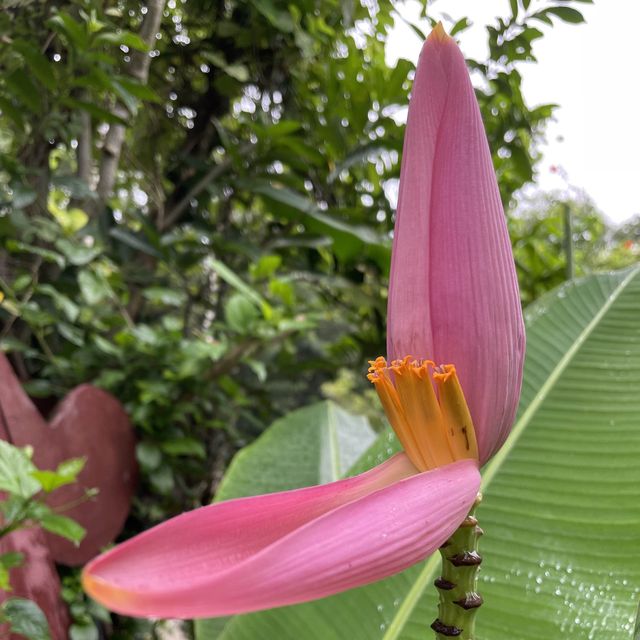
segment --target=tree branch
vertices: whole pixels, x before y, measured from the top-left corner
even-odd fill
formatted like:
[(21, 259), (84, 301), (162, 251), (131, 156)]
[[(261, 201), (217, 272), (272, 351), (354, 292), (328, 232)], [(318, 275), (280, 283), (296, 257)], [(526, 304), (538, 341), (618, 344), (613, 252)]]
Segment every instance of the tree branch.
[(78, 140), (77, 155), (77, 176), (90, 188), (91, 186), (92, 152), (92, 137), (91, 116), (85, 111), (80, 111), (80, 117), (81, 129)]
[(251, 356), (261, 347), (280, 345), (290, 337), (296, 334), (297, 330), (293, 329), (288, 329), (270, 339), (266, 340), (262, 338), (252, 337), (236, 344), (218, 361), (209, 369), (203, 373), (203, 377), (208, 380), (213, 380), (232, 371), (234, 367), (238, 365), (242, 359)]
[[(103, 145), (97, 190), (99, 202), (98, 209), (102, 208), (106, 200), (112, 192), (115, 183), (121, 152), (125, 137), (125, 129), (124, 125), (114, 123), (110, 126)], [(165, 0), (148, 0), (147, 13), (141, 27), (140, 36), (151, 50), (155, 42), (155, 37), (159, 29), (164, 9)], [(129, 75), (143, 84), (147, 84), (149, 71), (150, 57), (148, 52), (135, 51), (131, 57), (131, 61), (126, 70)], [(119, 118), (126, 119), (129, 113), (121, 103), (117, 103), (111, 112)]]

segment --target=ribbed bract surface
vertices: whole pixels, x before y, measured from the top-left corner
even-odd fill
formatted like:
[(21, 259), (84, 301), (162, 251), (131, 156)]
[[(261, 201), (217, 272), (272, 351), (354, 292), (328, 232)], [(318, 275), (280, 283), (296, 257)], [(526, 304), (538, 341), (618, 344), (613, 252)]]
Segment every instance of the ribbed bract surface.
[(524, 353), (524, 333), (515, 269), (500, 196), (481, 116), (463, 56), (453, 39), (435, 29), (424, 45), (416, 71), (405, 136), (392, 258), (387, 323), (388, 360), (410, 356), (456, 366), (475, 426), (482, 464), (501, 447), (509, 432), (518, 402)]

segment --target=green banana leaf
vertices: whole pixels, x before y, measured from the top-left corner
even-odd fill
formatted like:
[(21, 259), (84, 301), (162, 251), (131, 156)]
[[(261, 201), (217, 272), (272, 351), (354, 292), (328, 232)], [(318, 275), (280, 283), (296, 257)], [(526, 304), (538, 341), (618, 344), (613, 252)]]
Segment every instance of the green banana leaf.
[[(610, 274), (593, 276), (561, 286), (529, 308), (526, 315), (528, 341), (522, 399), (510, 439), (483, 471), (484, 501), (477, 513), (486, 535), (480, 543), (484, 559), (479, 587), (486, 602), (478, 613), (478, 640), (539, 640), (543, 638), (630, 640), (634, 635), (636, 609), (640, 593), (640, 268)], [(440, 568), (438, 555), (386, 580), (315, 602), (231, 618), (220, 633), (200, 623), (198, 640), (300, 640), (423, 640), (432, 636), (429, 626), (435, 617), (436, 601), (432, 583)], [(349, 473), (372, 466), (390, 455), (398, 447), (390, 433), (384, 433)], [(264, 479), (249, 450), (238, 463), (253, 469), (251, 492), (258, 493), (282, 488), (283, 480)], [(286, 479), (290, 488), (309, 482), (311, 477), (300, 470)], [(290, 464), (276, 453), (271, 455), (280, 472), (271, 468), (270, 475), (286, 474)], [(232, 470), (224, 487), (226, 497), (245, 493), (234, 492)]]
[(319, 484), (327, 483), (342, 478), (376, 439), (376, 435), (366, 418), (348, 413), (332, 401), (324, 401), (296, 410), (278, 420), (253, 443), (240, 451), (235, 457), (220, 485), (216, 494), (216, 501)]

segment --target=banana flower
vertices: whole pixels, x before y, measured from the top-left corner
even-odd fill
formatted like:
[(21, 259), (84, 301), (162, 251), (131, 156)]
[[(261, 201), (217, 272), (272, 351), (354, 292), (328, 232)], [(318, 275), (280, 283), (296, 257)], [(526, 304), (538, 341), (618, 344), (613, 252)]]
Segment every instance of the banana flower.
[(499, 193), (481, 117), (463, 57), (455, 42), (438, 26), (424, 44), (416, 73), (407, 122), (392, 259), (388, 315), (388, 359), (372, 360), (369, 374), (404, 451), (368, 472), (325, 485), (222, 502), (182, 514), (118, 546), (90, 562), (83, 572), (84, 587), (91, 596), (117, 613), (138, 616), (192, 618), (229, 615), (313, 600), (384, 578), (421, 561), (445, 542), (461, 523), (474, 502), (480, 483), (479, 467), (501, 446), (509, 432), (519, 398), (524, 346), (524, 333), (514, 266)]

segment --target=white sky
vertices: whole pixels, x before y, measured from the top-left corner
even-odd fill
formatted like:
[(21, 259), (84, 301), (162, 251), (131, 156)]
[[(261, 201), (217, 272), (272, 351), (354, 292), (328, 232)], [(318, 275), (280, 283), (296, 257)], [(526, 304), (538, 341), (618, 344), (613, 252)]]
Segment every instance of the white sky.
[[(547, 130), (547, 142), (542, 148), (544, 157), (539, 166), (537, 185), (543, 190), (575, 188), (586, 192), (609, 219), (619, 223), (640, 212), (640, 36), (637, 31), (640, 20), (640, 0), (595, 0), (594, 4), (573, 3), (569, 5), (582, 10), (587, 24), (575, 25), (557, 21), (554, 27), (532, 22), (546, 34), (533, 44), (538, 63), (519, 65), (523, 79), (523, 92), (529, 106), (551, 102), (560, 105)], [(496, 15), (506, 16), (510, 14), (509, 0), (430, 0), (430, 15), (439, 18), (443, 12), (455, 19), (468, 15), (473, 24), (468, 30), (456, 36), (465, 55), (483, 59), (487, 53), (485, 25), (493, 22)], [(417, 62), (421, 40), (402, 20), (396, 20), (396, 26), (389, 37), (387, 55), (391, 65), (399, 56)], [(401, 8), (403, 16), (429, 33), (428, 23), (417, 21), (421, 6), (415, 0), (408, 0)], [(560, 167), (566, 179), (549, 172), (551, 164)], [(530, 12), (539, 1), (532, 0)]]

